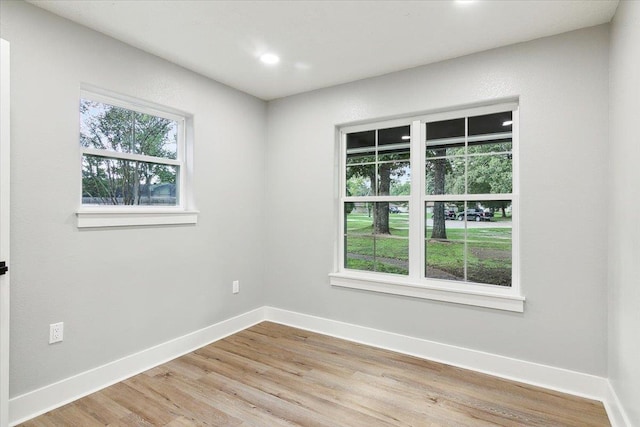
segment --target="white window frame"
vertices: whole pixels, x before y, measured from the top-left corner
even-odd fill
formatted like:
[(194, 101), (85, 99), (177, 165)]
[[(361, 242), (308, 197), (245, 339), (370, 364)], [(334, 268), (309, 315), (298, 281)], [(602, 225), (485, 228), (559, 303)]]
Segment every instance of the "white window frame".
[[(192, 150), (190, 136), (187, 130), (190, 125), (190, 117), (186, 114), (179, 111), (130, 97), (116, 94), (93, 87), (83, 87), (80, 92), (80, 99), (85, 99), (118, 107), (175, 121), (178, 126), (176, 159), (162, 158), (151, 156), (107, 150), (83, 147), (79, 143), (79, 188), (80, 206), (76, 213), (78, 228), (123, 227), (134, 226), (188, 224), (196, 224), (198, 213), (193, 207), (191, 188)], [(86, 205), (82, 203), (82, 159), (84, 155), (98, 156), (107, 158), (147, 162), (177, 166), (179, 170), (177, 191), (178, 202), (177, 206), (162, 206)]]
[[(331, 286), (348, 288), (491, 308), (523, 313), (525, 299), (521, 292), (520, 281), (519, 254), (519, 126), (518, 102), (511, 101), (488, 105), (428, 114), (415, 115), (407, 118), (338, 127), (339, 167), (339, 192), (337, 250), (335, 262), (335, 272), (329, 275)], [(452, 199), (452, 195), (426, 195), (424, 174), (426, 145), (426, 123), (457, 118), (489, 114), (512, 110), (512, 194), (498, 194), (454, 196), (455, 200), (495, 200), (508, 199), (512, 201), (512, 283), (510, 287), (458, 281), (433, 279), (424, 277), (424, 263), (425, 257), (424, 238), (425, 222), (424, 207), (426, 201), (443, 200), (448, 201)], [(404, 201), (409, 199), (409, 272), (407, 276), (349, 269), (344, 267), (344, 202), (382, 202)], [(412, 183), (410, 196), (347, 197), (346, 192), (346, 134), (355, 132), (401, 126), (411, 125), (411, 157)]]

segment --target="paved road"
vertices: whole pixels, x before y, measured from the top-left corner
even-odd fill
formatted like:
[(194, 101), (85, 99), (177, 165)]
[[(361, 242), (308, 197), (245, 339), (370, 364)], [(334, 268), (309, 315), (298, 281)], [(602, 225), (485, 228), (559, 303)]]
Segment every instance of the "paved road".
[[(512, 221), (488, 221), (490, 222), (483, 221), (479, 222), (473, 221), (466, 221), (467, 228), (512, 228)], [(451, 220), (446, 220), (446, 228), (465, 228), (465, 221)], [(427, 219), (427, 226), (433, 226), (433, 219)]]

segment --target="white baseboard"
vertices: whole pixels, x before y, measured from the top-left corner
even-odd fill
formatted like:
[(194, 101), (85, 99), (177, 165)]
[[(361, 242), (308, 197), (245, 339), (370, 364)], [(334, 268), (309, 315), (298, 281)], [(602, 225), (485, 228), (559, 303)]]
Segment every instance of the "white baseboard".
[(365, 327), (270, 307), (265, 307), (266, 320), (385, 349), (480, 372), (507, 379), (525, 383), (579, 396), (602, 401), (606, 399), (609, 387), (606, 378), (596, 376), (478, 351)]
[(264, 307), (251, 311), (142, 351), (38, 389), (10, 399), (9, 404), (9, 424), (13, 426), (113, 384), (195, 350), (206, 345), (254, 325), (264, 320)]
[(604, 403), (612, 427), (630, 427), (632, 426), (631, 422), (620, 401), (615, 391), (610, 382), (609, 381), (607, 392), (607, 396), (603, 403)]
[(626, 414), (607, 378), (596, 376), (431, 341), (271, 307), (262, 307), (178, 338), (13, 398), (9, 402), (9, 424), (13, 426), (149, 369), (252, 326), (265, 320), (394, 351), (463, 368), (596, 400), (603, 401), (613, 427), (631, 427)]

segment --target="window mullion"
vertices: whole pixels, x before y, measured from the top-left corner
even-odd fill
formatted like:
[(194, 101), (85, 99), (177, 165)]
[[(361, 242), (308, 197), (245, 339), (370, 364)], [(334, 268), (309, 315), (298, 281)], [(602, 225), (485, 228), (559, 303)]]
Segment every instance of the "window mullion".
[(337, 267), (338, 271), (344, 271), (346, 264), (346, 250), (345, 246), (346, 238), (345, 238), (347, 230), (346, 225), (345, 210), (346, 184), (346, 161), (347, 157), (346, 152), (347, 150), (346, 135), (345, 131), (340, 133), (339, 151), (340, 155), (339, 162), (339, 167), (340, 175), (339, 179), (340, 191), (340, 198), (338, 218), (339, 229), (338, 238), (338, 263)]
[(411, 196), (409, 206), (409, 277), (421, 278), (423, 276), (425, 259), (424, 254), (424, 208), (425, 178), (424, 174), (425, 166), (424, 152), (425, 153), (424, 145), (425, 137), (424, 133), (425, 125), (418, 121), (413, 121), (411, 127), (411, 146), (410, 153), (411, 175), (412, 179), (411, 184)]
[(512, 158), (512, 236), (512, 290), (520, 295), (520, 259), (519, 255), (520, 235), (520, 209), (519, 196), (520, 192), (519, 181), (519, 133), (519, 109), (515, 108), (512, 112), (513, 129)]
[[(467, 213), (469, 208), (468, 203), (465, 198), (464, 209), (465, 214), (464, 229), (463, 261), (464, 281), (468, 281), (468, 256), (467, 258), (468, 250), (468, 228)], [(464, 189), (465, 195), (469, 195), (469, 189), (468, 187), (469, 183), (468, 176), (469, 162), (469, 158), (468, 133), (469, 135), (468, 117), (465, 117), (465, 131), (464, 140), (465, 148), (464, 152), (465, 156), (464, 181)]]
[(124, 160), (137, 161), (146, 163), (163, 164), (175, 166), (182, 166), (183, 162), (179, 160), (137, 154), (112, 151), (102, 149), (86, 148), (82, 147), (81, 152), (82, 154), (113, 159), (119, 159)]
[(378, 128), (375, 132), (375, 159), (374, 157), (375, 162), (374, 169), (375, 167), (374, 175), (375, 183), (371, 183), (373, 188), (375, 197), (380, 195), (379, 182), (380, 184), (379, 169), (379, 159), (378, 146), (379, 132)]
[(341, 199), (345, 202), (356, 202), (354, 203), (363, 202), (406, 202), (410, 201), (410, 196), (346, 196)]
[[(375, 129), (375, 156), (374, 175), (375, 183), (373, 183), (374, 193), (375, 196), (380, 196), (380, 188), (379, 188), (381, 180), (379, 175), (380, 169), (379, 156), (379, 152), (378, 148), (379, 144), (379, 129)], [(373, 230), (372, 238), (373, 256), (373, 271), (379, 271), (377, 248), (377, 238), (375, 230), (376, 226), (376, 221), (378, 209), (377, 204), (373, 201), (372, 206), (374, 222), (372, 226)]]
[(185, 126), (186, 124), (184, 120), (177, 121), (178, 126), (177, 141), (177, 159), (180, 163), (179, 172), (177, 178), (178, 181), (176, 187), (177, 192), (176, 196), (180, 206), (184, 207), (188, 204), (186, 191), (187, 175), (187, 168), (183, 166), (187, 163), (186, 146), (186, 139)]

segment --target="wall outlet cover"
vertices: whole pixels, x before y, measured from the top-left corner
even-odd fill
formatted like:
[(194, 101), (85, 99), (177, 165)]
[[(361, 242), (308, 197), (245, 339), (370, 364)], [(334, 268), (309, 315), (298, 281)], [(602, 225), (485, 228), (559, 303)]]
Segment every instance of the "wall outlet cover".
[(63, 321), (58, 323), (50, 324), (49, 344), (53, 344), (54, 343), (63, 341), (63, 335), (64, 325)]

